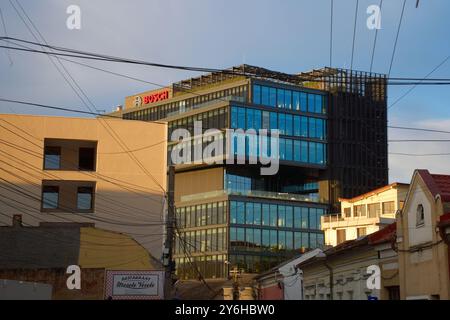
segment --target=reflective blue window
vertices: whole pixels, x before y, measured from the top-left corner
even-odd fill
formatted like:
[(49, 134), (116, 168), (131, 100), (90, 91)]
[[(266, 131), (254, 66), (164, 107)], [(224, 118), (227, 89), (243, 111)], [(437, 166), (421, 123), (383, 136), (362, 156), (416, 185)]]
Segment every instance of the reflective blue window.
[(293, 116), (290, 114), (286, 114), (286, 125), (285, 134), (291, 136), (293, 135)]
[(254, 129), (257, 130), (261, 129), (262, 125), (261, 120), (262, 122), (262, 118), (261, 111), (259, 110), (254, 110), (254, 121), (253, 126), (254, 124)]
[(286, 139), (285, 144), (285, 160), (292, 161), (293, 159), (293, 141), (290, 139)]
[(309, 118), (309, 135), (307, 135), (311, 138), (316, 138), (316, 119), (314, 118)]
[(277, 104), (278, 108), (284, 108), (284, 89), (277, 89)]
[(299, 111), (300, 109), (300, 93), (296, 91), (294, 91), (292, 95), (293, 103), (292, 109)]
[(286, 213), (285, 226), (289, 228), (292, 228), (293, 226), (293, 207), (291, 206), (286, 206)]
[(241, 241), (244, 242), (245, 240), (245, 229), (243, 228), (236, 228), (236, 239), (237, 241)]
[(243, 202), (237, 202), (237, 209), (236, 207), (237, 215), (237, 224), (244, 224), (245, 222), (245, 203)]
[(294, 152), (293, 150), (294, 156), (294, 161), (299, 162), (301, 161), (300, 150), (300, 141), (298, 140), (294, 140), (293, 145)]
[(294, 136), (300, 136), (301, 128), (300, 120), (300, 116), (294, 116), (293, 123), (293, 132)]
[(254, 203), (248, 202), (245, 205), (246, 209), (245, 222), (247, 224), (253, 224), (254, 219), (253, 204)]
[(261, 104), (261, 86), (257, 85), (254, 85), (253, 88), (253, 103), (257, 104)]
[(317, 209), (315, 208), (309, 208), (309, 219), (310, 219), (309, 223), (309, 227), (312, 229), (318, 229), (319, 225), (317, 218)]
[(275, 230), (270, 230), (270, 246), (273, 250), (274, 249), (278, 247), (277, 235), (277, 231)]
[(262, 245), (267, 248), (271, 247), (270, 246), (270, 234), (269, 230), (264, 230), (266, 229), (262, 230)]
[(238, 112), (236, 107), (232, 107), (231, 110), (231, 128), (238, 128)]
[(245, 129), (254, 128), (253, 124), (254, 118), (254, 109), (247, 109), (246, 107), (247, 118), (246, 125)]
[(300, 92), (300, 110), (303, 112), (307, 112), (308, 108), (307, 110), (307, 94), (303, 92)]
[(316, 109), (315, 108), (315, 95), (311, 94), (308, 94), (308, 112), (310, 112), (314, 113)]
[(284, 103), (284, 107), (287, 109), (292, 109), (292, 91), (288, 90), (285, 90), (284, 92), (285, 96)]
[(279, 231), (278, 234), (278, 249), (281, 250), (285, 250), (286, 248), (286, 232), (284, 231)]
[(286, 249), (288, 250), (292, 250), (294, 249), (293, 236), (293, 232), (286, 232)]
[(325, 163), (324, 154), (324, 145), (320, 143), (317, 143), (316, 146), (316, 162), (319, 164), (323, 164)]
[(261, 225), (261, 204), (259, 203), (254, 203), (254, 219), (253, 224), (256, 225)]
[(305, 232), (303, 232), (302, 235), (302, 247), (306, 248), (310, 248), (309, 239), (309, 233)]
[(294, 207), (294, 228), (301, 229), (299, 228), (303, 228), (302, 225), (302, 221), (301, 208), (299, 207)]
[(270, 224), (270, 208), (268, 204), (262, 204), (262, 225), (265, 226), (269, 226)]
[(237, 108), (238, 110), (238, 124), (237, 128), (245, 129), (245, 108)]
[(278, 129), (280, 130), (280, 134), (285, 134), (286, 132), (286, 114), (282, 113), (279, 113), (278, 116)]
[(279, 139), (279, 152), (280, 160), (285, 160), (286, 158), (286, 139), (280, 138)]
[(270, 129), (276, 129), (278, 128), (277, 113), (273, 112), (270, 112)]
[(301, 119), (301, 132), (300, 132), (302, 137), (308, 137), (308, 118), (302, 116)]
[(301, 228), (306, 229), (310, 228), (309, 227), (309, 217), (308, 208), (303, 208), (305, 207), (299, 209), (301, 209)]
[(320, 139), (324, 139), (324, 123), (323, 119), (316, 119), (316, 130), (315, 137)]
[(230, 204), (230, 223), (234, 223), (233, 224), (237, 223), (237, 212), (236, 208), (237, 206), (235, 201), (231, 201)]
[(300, 232), (294, 232), (294, 249), (301, 249), (302, 247), (302, 233)]
[(264, 86), (262, 86), (261, 93), (261, 104), (265, 105), (269, 105), (269, 88)]
[(276, 88), (270, 87), (269, 90), (269, 104), (267, 105), (274, 107), (276, 107)]
[(321, 95), (315, 95), (315, 112), (318, 113), (322, 113), (323, 111), (323, 96)]
[(270, 226), (276, 227), (277, 225), (277, 205), (270, 205)]
[(301, 143), (300, 156), (301, 154), (301, 162), (303, 162), (307, 163), (308, 161), (308, 142), (304, 141), (299, 142)]
[(309, 145), (309, 162), (313, 163), (317, 163), (316, 150), (316, 143), (310, 142)]

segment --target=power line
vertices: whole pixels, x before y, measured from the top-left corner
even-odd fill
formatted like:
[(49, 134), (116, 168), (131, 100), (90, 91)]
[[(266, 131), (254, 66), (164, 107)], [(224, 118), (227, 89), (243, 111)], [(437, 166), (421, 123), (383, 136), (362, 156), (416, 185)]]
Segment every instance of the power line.
[(355, 44), (356, 32), (357, 20), (358, 14), (359, 0), (356, 0), (355, 16), (354, 21), (353, 37), (352, 46), (351, 61), (351, 65), (350, 69), (352, 70), (353, 68), (354, 52)]
[[(389, 109), (393, 107), (404, 98), (414, 90), (417, 86), (417, 84), (416, 84), (394, 101), (388, 108)], [(422, 77), (422, 81), (424, 81), (432, 74), (442, 66), (450, 59), (450, 55), (449, 55), (434, 68), (423, 78)]]
[(403, 3), (400, 19), (398, 26), (397, 32), (396, 36), (393, 50), (390, 63), (388, 74), (388, 78), (390, 76), (392, 68), (395, 55), (396, 51), (397, 45), (398, 40), (401, 27), (404, 14), (405, 4), (406, 4), (406, 0), (404, 0)]
[(449, 156), (450, 154), (450, 153), (434, 153), (422, 154), (404, 153), (391, 152), (388, 154), (393, 155), (405, 156), (414, 157), (422, 157), (439, 156)]
[[(375, 35), (374, 40), (372, 51), (370, 67), (370, 72), (372, 72), (374, 59), (375, 52), (377, 40), (378, 34), (378, 26), (375, 31)], [(379, 6), (380, 10), (380, 14), (381, 16), (381, 12), (383, 1), (383, 0), (380, 0), (380, 4)]]

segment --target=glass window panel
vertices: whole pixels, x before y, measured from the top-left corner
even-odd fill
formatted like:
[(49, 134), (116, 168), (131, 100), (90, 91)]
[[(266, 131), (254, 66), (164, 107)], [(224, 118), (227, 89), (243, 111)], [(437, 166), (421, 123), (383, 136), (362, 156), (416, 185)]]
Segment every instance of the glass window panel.
[(317, 143), (316, 146), (316, 162), (319, 164), (323, 164), (325, 163), (324, 158), (324, 144), (320, 143)]
[(293, 141), (289, 139), (286, 139), (285, 144), (285, 160), (292, 161), (293, 159)]
[(273, 112), (270, 112), (270, 129), (278, 129), (278, 124), (277, 113)]
[(254, 218), (253, 209), (253, 203), (249, 202), (248, 202), (245, 204), (246, 208), (246, 219), (245, 223), (250, 225), (253, 224)]
[(256, 225), (261, 225), (261, 204), (259, 203), (254, 203), (254, 219), (253, 224)]
[(270, 245), (271, 249), (276, 249), (278, 247), (277, 230), (270, 230)]
[(285, 226), (286, 216), (286, 210), (285, 206), (281, 205), (278, 205), (278, 227), (283, 227)]
[(300, 152), (300, 141), (298, 140), (294, 140), (293, 148), (294, 156), (294, 161), (300, 162), (301, 161)]
[(300, 92), (300, 109), (302, 112), (306, 112), (307, 110), (307, 94), (304, 92)]
[(285, 226), (291, 228), (293, 227), (293, 207), (291, 206), (287, 206), (285, 207), (286, 215), (285, 222)]
[(313, 94), (308, 94), (308, 112), (313, 112), (314, 114), (315, 110), (315, 95)]
[(279, 139), (279, 153), (281, 161), (286, 159), (286, 139), (280, 138)]
[(314, 118), (309, 118), (309, 131), (308, 136), (311, 138), (315, 138), (316, 136), (316, 119)]
[(277, 104), (278, 108), (284, 108), (284, 89), (277, 89)]
[(305, 249), (311, 248), (310, 244), (309, 243), (309, 233), (305, 232), (303, 232), (302, 235), (302, 247), (307, 248)]
[(254, 129), (253, 120), (254, 122), (254, 109), (246, 109), (246, 113), (247, 117), (246, 125), (245, 129)]
[(235, 201), (230, 201), (230, 223), (236, 224), (237, 222), (237, 202)]
[(300, 232), (294, 232), (294, 249), (301, 249), (302, 247), (302, 233)]
[(254, 85), (253, 88), (253, 103), (257, 104), (261, 104), (261, 86), (257, 85)]
[(300, 122), (300, 135), (303, 137), (308, 137), (308, 118), (302, 116)]
[(317, 219), (317, 209), (315, 208), (309, 208), (309, 219), (310, 217), (309, 225), (310, 229), (316, 229), (316, 231), (319, 227), (319, 225)]
[(59, 192), (59, 187), (55, 186), (44, 186), (43, 188), (42, 201), (42, 207), (46, 209), (54, 209), (58, 208)]
[(323, 113), (323, 96), (321, 95), (315, 95), (315, 112), (318, 113)]
[(254, 119), (253, 126), (255, 130), (257, 130), (261, 129), (262, 125), (262, 115), (261, 110), (254, 110)]
[(44, 149), (44, 169), (60, 169), (61, 152), (61, 148), (59, 147), (46, 146)]
[(296, 91), (294, 91), (292, 95), (293, 100), (293, 104), (292, 108), (296, 110), (300, 110), (300, 93)]
[(237, 229), (236, 232), (237, 235), (236, 238), (237, 241), (241, 241), (244, 242), (245, 240), (245, 229), (243, 228), (235, 228)]
[(279, 113), (278, 118), (278, 129), (280, 130), (280, 134), (286, 134), (286, 115), (283, 113)]
[(286, 124), (285, 132), (287, 132), (284, 134), (291, 136), (293, 135), (293, 116), (289, 114), (286, 114), (286, 120), (285, 124)]
[(250, 228), (246, 228), (245, 230), (246, 244), (247, 246), (252, 247), (254, 243), (254, 235), (253, 230), (255, 229)]
[(286, 250), (286, 232), (284, 231), (279, 231), (278, 234), (278, 249), (281, 250)]
[(254, 242), (256, 246), (256, 247), (260, 247), (261, 245), (261, 229), (256, 229), (252, 230), (254, 231)]
[(262, 128), (265, 129), (270, 129), (270, 113), (266, 111), (263, 111), (262, 116)]
[(237, 223), (240, 224), (244, 224), (245, 222), (245, 203), (243, 202), (237, 202)]
[(294, 116), (293, 121), (293, 135), (299, 137), (297, 136), (301, 136), (301, 131), (300, 116)]
[(293, 236), (293, 232), (288, 232), (290, 231), (286, 232), (286, 249), (288, 250), (292, 250), (294, 249)]
[(238, 110), (238, 118), (237, 122), (238, 124), (237, 128), (245, 129), (245, 112), (245, 108), (237, 108)]
[(317, 163), (316, 150), (316, 146), (317, 144), (313, 142), (309, 142), (309, 162), (312, 163)]
[(303, 228), (302, 225), (302, 219), (301, 208), (299, 207), (294, 207), (294, 228), (300, 229), (298, 228)]
[(308, 208), (302, 207), (301, 210), (301, 228), (306, 229), (310, 228), (309, 227), (309, 215)]
[(276, 88), (270, 87), (269, 90), (269, 104), (267, 105), (274, 107), (276, 106)]
[(269, 230), (262, 230), (262, 245), (267, 248), (271, 247), (270, 246), (270, 234)]
[(308, 161), (309, 152), (308, 151), (308, 142), (306, 141), (301, 141), (300, 144), (301, 144), (300, 153), (301, 158), (301, 162), (307, 163)]
[(268, 204), (262, 204), (262, 225), (265, 226), (269, 226), (270, 224), (270, 208)]
[(284, 107), (287, 109), (292, 109), (292, 91), (288, 90), (285, 90), (284, 92), (285, 96), (284, 103)]
[(93, 193), (93, 188), (91, 187), (80, 187), (78, 188), (77, 197), (77, 209), (84, 210), (91, 210), (93, 205), (92, 201)]
[(277, 205), (270, 205), (270, 226), (272, 226), (276, 227), (277, 225)]
[(324, 139), (324, 120), (322, 119), (316, 119), (316, 130), (315, 137), (319, 138), (320, 139)]
[(261, 103), (263, 105), (269, 105), (269, 88), (265, 86), (262, 86), (261, 91), (262, 92)]

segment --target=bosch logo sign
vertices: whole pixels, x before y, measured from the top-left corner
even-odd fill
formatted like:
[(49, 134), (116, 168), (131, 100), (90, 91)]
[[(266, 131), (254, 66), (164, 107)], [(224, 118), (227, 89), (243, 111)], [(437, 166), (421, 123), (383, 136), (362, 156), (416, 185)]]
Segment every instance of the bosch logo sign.
[(154, 103), (160, 101), (165, 100), (169, 98), (169, 92), (170, 91), (166, 90), (161, 92), (153, 93), (149, 95), (141, 97), (142, 96), (136, 96), (134, 99), (134, 107), (139, 107), (146, 104)]

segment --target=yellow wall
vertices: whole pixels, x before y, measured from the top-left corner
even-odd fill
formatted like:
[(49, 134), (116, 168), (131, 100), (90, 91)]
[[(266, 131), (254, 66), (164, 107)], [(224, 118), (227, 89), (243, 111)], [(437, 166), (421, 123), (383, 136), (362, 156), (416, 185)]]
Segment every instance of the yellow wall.
[(120, 233), (108, 231), (90, 227), (82, 227), (80, 230), (80, 241), (79, 264), (80, 268), (104, 268), (110, 270), (144, 270), (155, 269), (156, 266), (151, 263), (150, 256), (147, 250), (130, 237)]

